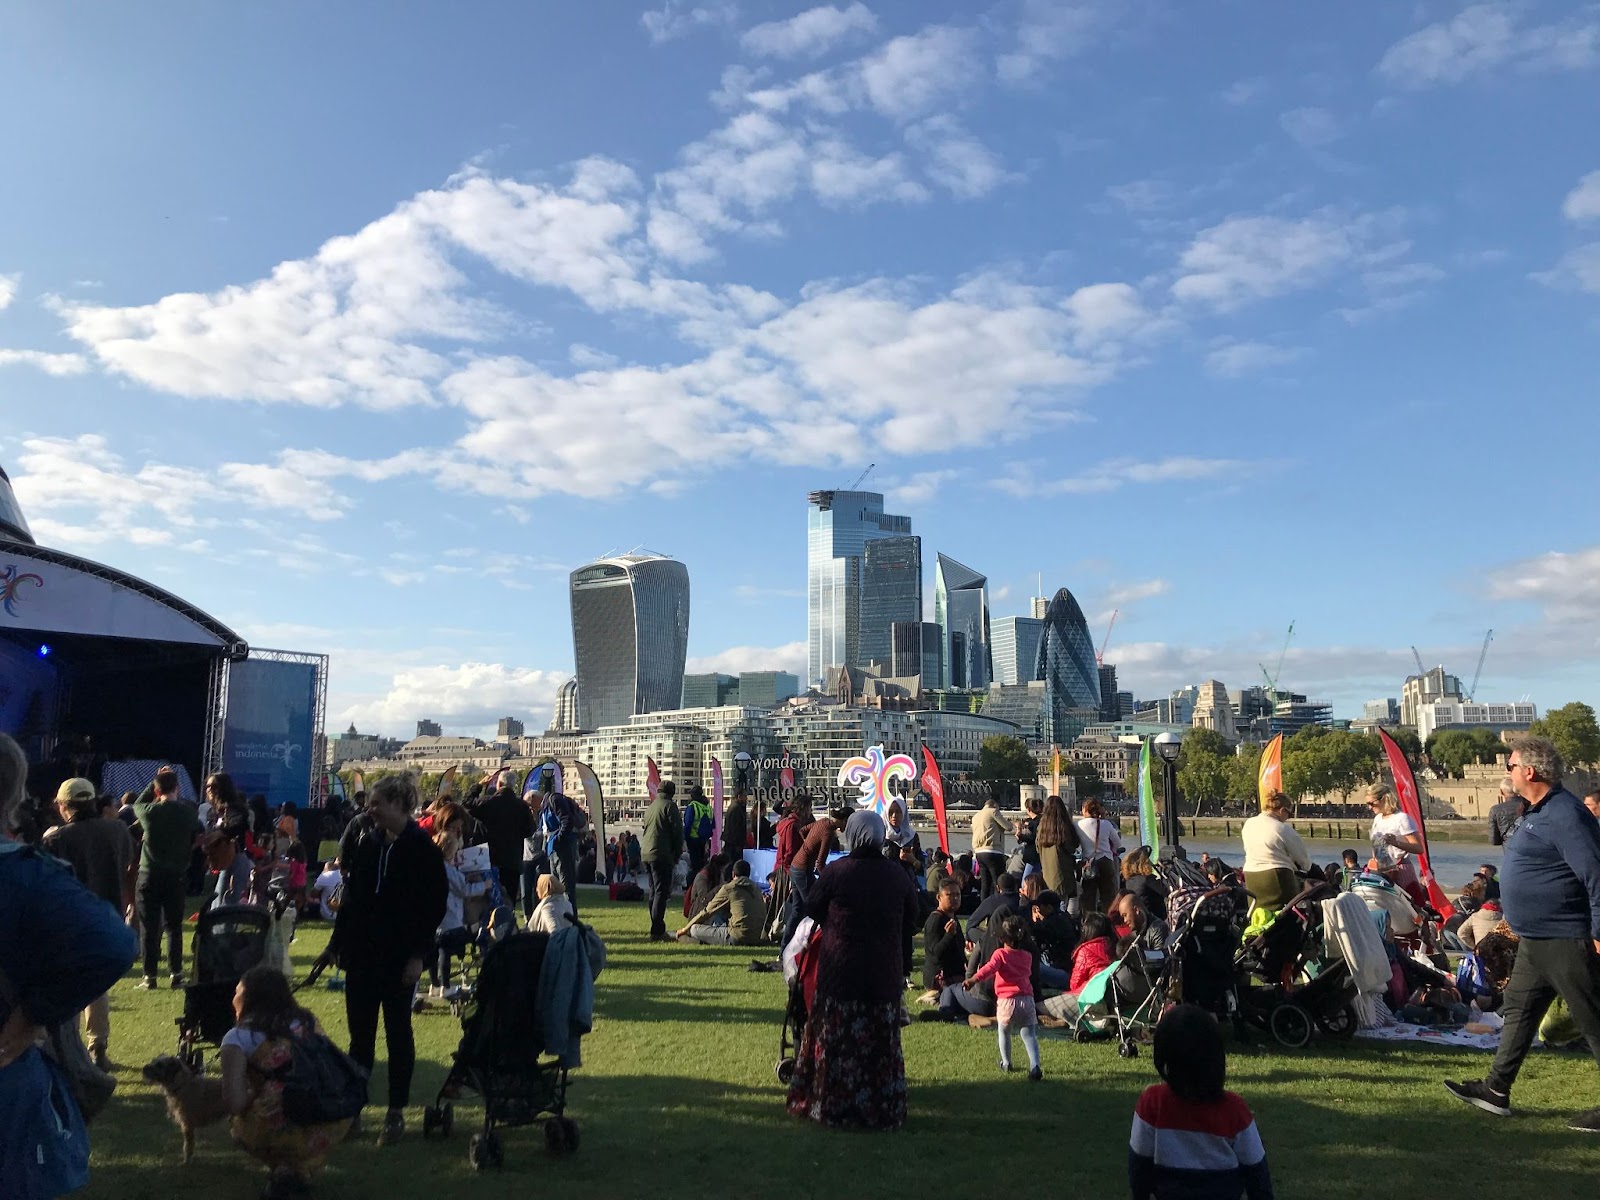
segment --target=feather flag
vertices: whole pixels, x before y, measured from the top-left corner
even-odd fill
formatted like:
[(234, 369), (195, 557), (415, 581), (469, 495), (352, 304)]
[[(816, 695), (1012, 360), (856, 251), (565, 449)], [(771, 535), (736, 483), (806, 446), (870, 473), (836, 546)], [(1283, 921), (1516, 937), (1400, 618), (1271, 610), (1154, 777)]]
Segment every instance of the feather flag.
[(521, 794), (525, 802), (530, 796), (537, 795), (540, 771), (537, 766), (530, 769), (524, 781)]
[(351, 777), (351, 789), (353, 793), (365, 792), (365, 788), (364, 777), (362, 771), (354, 771)]
[(342, 803), (346, 802), (348, 798), (343, 781), (337, 772), (333, 772), (327, 777), (329, 794)]
[(1278, 734), (1267, 744), (1262, 753), (1258, 773), (1258, 791), (1261, 810), (1265, 811), (1267, 798), (1274, 793), (1282, 791), (1282, 768), (1281, 761), (1283, 742), (1283, 734)]
[(1139, 760), (1138, 791), (1139, 795), (1139, 822), (1141, 843), (1150, 847), (1151, 859), (1158, 859), (1160, 848), (1159, 826), (1151, 774), (1151, 738), (1142, 739)]
[(713, 819), (713, 843), (720, 847), (724, 812), (724, 780), (722, 767), (718, 758), (712, 756), (710, 760), (713, 786), (713, 799), (712, 803)]
[(941, 774), (935, 756), (925, 743), (922, 747), (925, 766), (921, 780), (923, 790), (928, 794), (934, 811), (938, 840), (942, 852), (949, 854), (948, 825)]
[(783, 767), (780, 771), (779, 777), (780, 789), (786, 796), (793, 793), (795, 789), (795, 773), (791, 767)]
[(1442, 915), (1451, 912), (1450, 901), (1433, 875), (1427, 843), (1426, 827), (1420, 803), (1420, 793), (1412, 770), (1402, 750), (1389, 734), (1380, 728), (1378, 732), (1386, 754), (1401, 808), (1416, 825), (1424, 850), (1415, 857), (1421, 881), (1434, 908)]
[(437, 797), (443, 798), (452, 794), (458, 766), (452, 764), (440, 775), (436, 793)]
[(659, 767), (653, 757), (647, 756), (647, 792), (652, 803), (655, 799), (661, 780)]
[(491, 794), (497, 790), (500, 780), (509, 768), (501, 767), (487, 774), (479, 781), (485, 794)]
[(1061, 795), (1061, 758), (1059, 745), (1052, 744), (1052, 787), (1051, 794), (1057, 796)]
[(600, 783), (593, 769), (581, 761), (572, 764), (584, 791), (589, 816), (595, 840), (597, 854), (603, 855), (607, 844), (605, 824), (604, 799)]

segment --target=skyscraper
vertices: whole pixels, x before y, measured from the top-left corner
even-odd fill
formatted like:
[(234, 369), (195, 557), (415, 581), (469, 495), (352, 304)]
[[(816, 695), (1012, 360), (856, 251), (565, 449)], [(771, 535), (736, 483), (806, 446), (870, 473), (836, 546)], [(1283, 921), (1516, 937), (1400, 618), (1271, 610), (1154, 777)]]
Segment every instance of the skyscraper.
[(914, 535), (875, 538), (866, 542), (862, 554), (861, 593), (857, 657), (850, 665), (878, 662), (887, 667), (892, 659), (892, 627), (895, 623), (920, 621), (922, 614), (922, 587), (921, 539)]
[(1062, 588), (1057, 591), (1048, 608), (1039, 648), (1037, 675), (1044, 681), (1046, 692), (1043, 737), (1047, 743), (1067, 745), (1080, 736), (1086, 726), (1099, 720), (1101, 699), (1095, 651), (1082, 610), (1069, 590)]
[(1044, 627), (1044, 619), (1019, 616), (1008, 616), (995, 619), (992, 625), (993, 641), (991, 651), (994, 684), (1009, 685), (1029, 682), (1035, 679), (1039, 643)]
[(1117, 670), (1115, 664), (1103, 664), (1098, 667), (1098, 681), (1101, 699), (1100, 708), (1100, 719), (1104, 722), (1116, 722), (1122, 719), (1119, 701)]
[(573, 571), (570, 579), (579, 726), (585, 730), (625, 723), (630, 715), (677, 708), (681, 700), (689, 623), (690, 599), (688, 571), (682, 563), (659, 555), (631, 554), (596, 561)]
[(807, 592), (808, 602), (808, 685), (820, 685), (827, 667), (857, 664), (860, 660), (859, 645), (863, 550), (868, 541), (911, 533), (911, 518), (884, 513), (881, 493), (827, 490), (808, 494)]
[(942, 553), (936, 559), (935, 588), (935, 622), (941, 626), (944, 650), (944, 686), (978, 689), (986, 687), (991, 679), (990, 651), (991, 637), (986, 577)]
[(929, 689), (940, 686), (943, 674), (940, 630), (937, 624), (919, 621), (896, 621), (891, 630), (892, 649), (890, 675), (901, 678), (918, 675), (923, 687)]
[(14, 494), (8, 477), (3, 468), (0, 468), (0, 540), (8, 540), (34, 544), (34, 540)]
[(558, 688), (551, 721), (548, 732), (570, 732), (578, 729), (577, 685), (576, 678), (568, 678)]

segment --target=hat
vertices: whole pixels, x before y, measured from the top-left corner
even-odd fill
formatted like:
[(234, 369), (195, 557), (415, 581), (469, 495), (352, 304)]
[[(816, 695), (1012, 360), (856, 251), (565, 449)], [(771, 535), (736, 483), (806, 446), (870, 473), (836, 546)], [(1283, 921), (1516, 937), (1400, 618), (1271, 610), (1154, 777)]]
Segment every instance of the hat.
[(70, 804), (94, 799), (97, 795), (97, 789), (90, 780), (80, 777), (66, 779), (59, 787), (56, 796), (56, 803), (61, 804)]

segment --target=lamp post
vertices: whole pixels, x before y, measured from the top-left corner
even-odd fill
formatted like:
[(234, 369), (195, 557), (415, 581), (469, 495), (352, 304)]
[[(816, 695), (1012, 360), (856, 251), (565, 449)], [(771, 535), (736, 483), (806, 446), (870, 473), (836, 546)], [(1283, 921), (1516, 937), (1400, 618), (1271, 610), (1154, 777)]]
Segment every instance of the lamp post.
[(1174, 857), (1178, 857), (1181, 829), (1177, 799), (1177, 761), (1182, 748), (1180, 735), (1165, 731), (1153, 740), (1153, 746), (1163, 762), (1164, 770), (1163, 840), (1171, 849)]

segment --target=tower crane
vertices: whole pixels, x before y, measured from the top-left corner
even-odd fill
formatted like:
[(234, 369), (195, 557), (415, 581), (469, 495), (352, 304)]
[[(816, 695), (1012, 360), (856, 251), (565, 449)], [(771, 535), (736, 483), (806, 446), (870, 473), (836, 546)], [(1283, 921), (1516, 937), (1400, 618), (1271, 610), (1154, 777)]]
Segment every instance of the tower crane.
[(1426, 671), (1417, 648), (1413, 645), (1411, 648), (1417, 670), (1418, 677), (1425, 675)]
[(1470, 701), (1474, 700), (1489, 646), (1493, 636), (1492, 628), (1487, 631), (1483, 642), (1471, 685), (1467, 691), (1466, 698)]
[(1119, 610), (1114, 609), (1109, 622), (1108, 627), (1096, 655), (1097, 666), (1103, 666), (1105, 653), (1108, 646), (1110, 637), (1115, 625)]
[(1269, 674), (1264, 664), (1259, 664), (1267, 684), (1268, 699), (1275, 705), (1279, 697), (1277, 685), (1285, 658), (1294, 632), (1295, 622), (1291, 621), (1274, 671)]
[(847, 491), (853, 491), (868, 477), (875, 467), (876, 463), (870, 463), (852, 483), (842, 490)]

